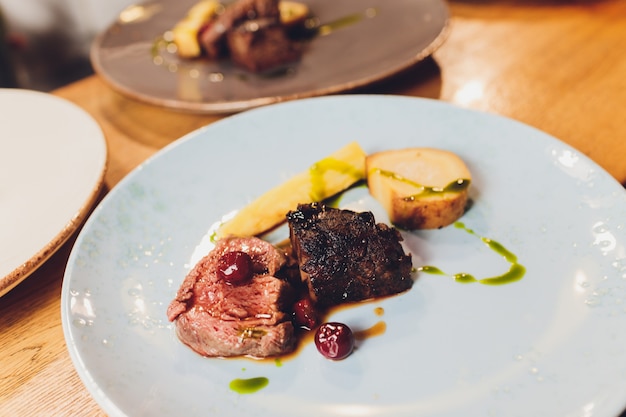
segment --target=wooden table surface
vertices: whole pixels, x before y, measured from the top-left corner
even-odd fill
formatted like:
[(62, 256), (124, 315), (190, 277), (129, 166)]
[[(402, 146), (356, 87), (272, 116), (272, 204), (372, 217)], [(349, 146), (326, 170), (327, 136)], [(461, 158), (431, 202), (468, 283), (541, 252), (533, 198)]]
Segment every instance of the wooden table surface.
[[(540, 129), (570, 144), (597, 162), (620, 182), (626, 184), (626, 125), (623, 114), (626, 103), (626, 2), (622, 0), (560, 0), (453, 0), (449, 3), (452, 17), (449, 37), (432, 58), (394, 78), (362, 90), (368, 93), (387, 93), (432, 98), (510, 117)], [(106, 415), (89, 394), (74, 369), (65, 345), (61, 323), (60, 292), (65, 265), (74, 239), (74, 235), (50, 260), (23, 282), (0, 299), (0, 416), (101, 416)], [(135, 102), (116, 94), (97, 76), (91, 76), (53, 92), (83, 107), (99, 122), (107, 138), (109, 150), (109, 164), (105, 179), (105, 192), (150, 155), (186, 133), (219, 119), (224, 116), (184, 114)]]

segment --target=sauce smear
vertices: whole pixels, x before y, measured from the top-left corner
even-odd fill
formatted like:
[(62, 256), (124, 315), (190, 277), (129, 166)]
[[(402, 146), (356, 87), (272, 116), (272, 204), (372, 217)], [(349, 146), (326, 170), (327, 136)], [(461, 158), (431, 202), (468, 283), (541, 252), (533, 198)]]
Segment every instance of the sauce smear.
[(490, 285), (500, 285), (507, 284), (521, 280), (525, 274), (526, 268), (522, 265), (518, 263), (517, 256), (504, 247), (502, 244), (489, 238), (480, 236), (471, 229), (466, 227), (462, 222), (455, 222), (454, 227), (461, 229), (478, 238), (487, 246), (492, 250), (503, 257), (511, 266), (508, 271), (500, 275), (482, 278), (477, 278), (468, 273), (462, 272), (450, 275), (444, 272), (440, 269), (434, 266), (423, 266), (418, 268), (418, 271), (430, 274), (439, 275), (447, 275), (453, 277), (456, 282), (463, 283), (473, 283), (477, 282), (481, 284)]
[(380, 321), (375, 324), (369, 328), (363, 330), (355, 331), (354, 336), (356, 340), (364, 340), (373, 337), (379, 336), (385, 333), (387, 327), (385, 321)]
[(229, 385), (230, 389), (240, 394), (249, 394), (254, 393), (266, 387), (269, 383), (269, 379), (265, 377), (253, 377), (255, 378), (241, 379), (235, 379), (231, 381)]

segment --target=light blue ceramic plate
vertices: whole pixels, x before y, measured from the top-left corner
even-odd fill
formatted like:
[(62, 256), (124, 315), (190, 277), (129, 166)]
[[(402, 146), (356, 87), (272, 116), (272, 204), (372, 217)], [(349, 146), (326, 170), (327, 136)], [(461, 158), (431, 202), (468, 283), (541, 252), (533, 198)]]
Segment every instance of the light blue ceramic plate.
[[(111, 416), (506, 416), (616, 416), (626, 405), (626, 192), (613, 178), (578, 151), (537, 130), (505, 118), (458, 108), (438, 101), (392, 96), (336, 96), (297, 101), (265, 107), (227, 118), (180, 139), (135, 170), (107, 195), (83, 228), (69, 260), (62, 291), (62, 317), (68, 348), (78, 373), (98, 403)], [(309, 343), (295, 358), (278, 363), (202, 358), (179, 342), (164, 312), (192, 263), (192, 255), (213, 223), (265, 191), (354, 139), (368, 152), (405, 147), (427, 146), (452, 150), (464, 159), (473, 173), (472, 208), (460, 219), (478, 235), (494, 239), (514, 253), (527, 272), (522, 280), (502, 286), (458, 283), (448, 276), (420, 274), (409, 293), (342, 311), (331, 317), (362, 330), (384, 320), (388, 328), (384, 334), (362, 341), (353, 355), (341, 362), (326, 361)], [(415, 266), (434, 265), (449, 273), (466, 272), (481, 278), (507, 271), (508, 263), (474, 236), (454, 226), (438, 230), (405, 234), (405, 245), (414, 255)], [(245, 396), (229, 389), (230, 381), (261, 376), (269, 379), (268, 387)], [(379, 208), (362, 188), (344, 198), (344, 203), (372, 209), (380, 216)], [(376, 307), (382, 307), (384, 315), (375, 314)]]

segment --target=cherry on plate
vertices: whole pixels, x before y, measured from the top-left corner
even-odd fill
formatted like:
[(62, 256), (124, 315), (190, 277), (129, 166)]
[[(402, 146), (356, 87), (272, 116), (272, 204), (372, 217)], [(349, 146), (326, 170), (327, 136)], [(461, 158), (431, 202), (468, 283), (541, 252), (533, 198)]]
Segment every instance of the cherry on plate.
[(327, 358), (333, 360), (340, 360), (344, 359), (350, 355), (354, 348), (355, 339), (352, 330), (346, 324), (335, 322), (329, 322), (323, 324), (317, 329), (314, 340), (318, 351)]
[(241, 285), (251, 280), (253, 275), (253, 263), (251, 258), (247, 253), (238, 251), (224, 253), (218, 261), (217, 270), (218, 277), (227, 283), (233, 285)]
[(294, 304), (293, 308), (293, 312), (294, 320), (296, 325), (307, 330), (311, 330), (317, 325), (318, 319), (318, 314), (315, 309), (313, 301), (310, 298), (306, 297), (299, 300)]

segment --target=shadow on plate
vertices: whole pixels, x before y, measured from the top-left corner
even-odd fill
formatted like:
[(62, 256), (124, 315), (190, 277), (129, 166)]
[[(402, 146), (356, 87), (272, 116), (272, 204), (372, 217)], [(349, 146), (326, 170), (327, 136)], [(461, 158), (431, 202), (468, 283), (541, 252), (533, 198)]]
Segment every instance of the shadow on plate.
[(352, 91), (354, 93), (385, 94), (399, 94), (415, 96), (427, 98), (438, 99), (441, 94), (442, 83), (441, 70), (435, 59), (431, 55), (425, 59), (391, 77), (384, 79), (365, 87)]

